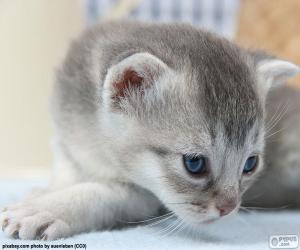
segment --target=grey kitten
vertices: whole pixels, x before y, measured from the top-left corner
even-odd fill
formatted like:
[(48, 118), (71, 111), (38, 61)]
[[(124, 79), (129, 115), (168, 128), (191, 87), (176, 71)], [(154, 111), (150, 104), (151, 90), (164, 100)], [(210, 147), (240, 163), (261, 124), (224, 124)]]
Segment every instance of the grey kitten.
[(202, 223), (214, 220), (238, 210), (242, 195), (254, 180), (262, 168), (265, 131), (265, 98), (270, 87), (299, 72), (299, 68), (291, 63), (251, 53), (214, 34), (186, 25), (173, 24), (167, 25), (132, 23), (105, 23), (86, 31), (72, 46), (58, 74), (52, 100), (52, 112), (56, 136), (54, 143), (55, 171), (49, 189), (37, 191), (24, 201), (9, 207), (0, 216), (5, 233), (24, 239), (46, 239), (51, 240), (93, 230), (109, 229), (130, 222), (143, 220), (158, 215), (163, 205), (187, 225), (197, 229)]

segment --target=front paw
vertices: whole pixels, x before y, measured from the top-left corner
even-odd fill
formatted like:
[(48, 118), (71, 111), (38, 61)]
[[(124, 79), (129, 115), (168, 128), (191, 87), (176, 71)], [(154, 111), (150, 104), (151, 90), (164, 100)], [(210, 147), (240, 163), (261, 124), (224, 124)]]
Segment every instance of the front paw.
[(70, 225), (64, 221), (60, 219), (54, 214), (49, 211), (26, 204), (18, 204), (17, 206), (13, 206), (3, 210), (0, 214), (0, 225), (5, 234), (13, 238), (17, 238), (27, 240), (53, 240), (63, 238), (71, 235)]

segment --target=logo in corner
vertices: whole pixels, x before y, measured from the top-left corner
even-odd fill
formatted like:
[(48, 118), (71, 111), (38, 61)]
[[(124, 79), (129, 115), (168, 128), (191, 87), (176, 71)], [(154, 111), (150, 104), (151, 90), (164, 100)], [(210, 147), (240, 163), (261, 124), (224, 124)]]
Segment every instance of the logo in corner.
[(271, 235), (269, 239), (269, 245), (271, 249), (294, 249), (298, 248), (299, 244), (299, 237), (296, 235)]

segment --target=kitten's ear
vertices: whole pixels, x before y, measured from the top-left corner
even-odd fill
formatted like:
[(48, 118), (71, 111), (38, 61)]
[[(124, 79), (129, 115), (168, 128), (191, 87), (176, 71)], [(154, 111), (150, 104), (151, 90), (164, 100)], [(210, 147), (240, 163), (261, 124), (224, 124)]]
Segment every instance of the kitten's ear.
[(287, 79), (292, 77), (300, 73), (300, 69), (299, 66), (287, 61), (278, 59), (265, 59), (258, 62), (257, 63), (256, 68), (258, 75), (260, 83), (259, 89), (264, 93), (266, 94), (269, 90), (270, 88), (275, 87), (285, 82)]
[(147, 89), (152, 87), (156, 82), (167, 70), (168, 66), (156, 57), (150, 54), (145, 52), (146, 53), (138, 53), (131, 55), (109, 69), (105, 79), (104, 86), (104, 103), (109, 106), (117, 108), (122, 100), (136, 96), (142, 96)]

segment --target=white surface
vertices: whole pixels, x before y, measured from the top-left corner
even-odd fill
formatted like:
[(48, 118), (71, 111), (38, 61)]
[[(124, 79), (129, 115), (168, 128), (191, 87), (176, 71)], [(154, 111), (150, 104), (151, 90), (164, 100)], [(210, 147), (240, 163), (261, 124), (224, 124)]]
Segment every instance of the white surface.
[[(0, 236), (0, 248), (4, 244), (45, 244), (86, 244), (88, 249), (123, 249), (138, 250), (157, 249), (161, 250), (194, 249), (200, 250), (205, 249), (213, 250), (218, 249), (228, 249), (232, 250), (241, 249), (245, 250), (250, 249), (256, 250), (265, 249), (269, 249), (269, 236), (276, 234), (295, 234), (300, 236), (300, 212), (289, 212), (277, 211), (279, 212), (244, 213), (234, 217), (225, 219), (213, 224), (203, 226), (197, 236), (191, 236), (191, 234), (185, 231), (176, 234), (158, 233), (167, 226), (137, 227), (121, 231), (105, 232), (96, 232), (78, 235), (68, 239), (52, 242), (37, 242), (23, 241), (8, 239), (1, 231)], [(17, 200), (25, 194), (31, 187), (44, 185), (44, 182), (36, 181), (4, 181), (0, 179), (0, 208)]]

